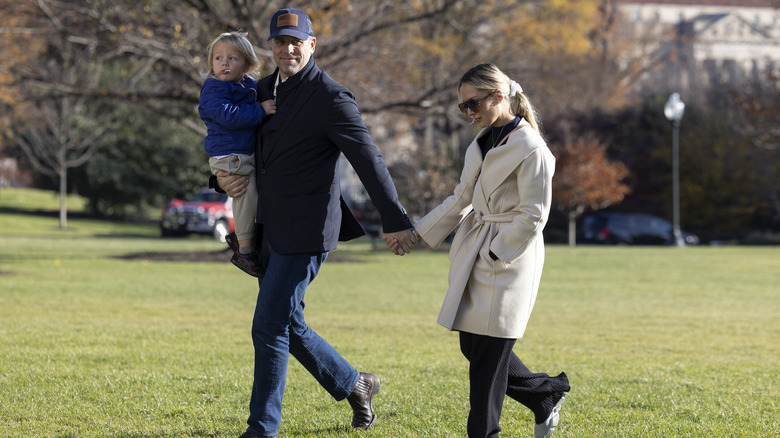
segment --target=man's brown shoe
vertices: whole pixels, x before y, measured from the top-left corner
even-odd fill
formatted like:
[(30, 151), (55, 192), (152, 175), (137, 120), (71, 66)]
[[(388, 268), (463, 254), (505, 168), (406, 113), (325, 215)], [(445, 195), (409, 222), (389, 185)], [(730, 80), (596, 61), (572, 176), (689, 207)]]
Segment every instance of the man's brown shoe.
[(377, 418), (373, 411), (373, 397), (379, 392), (380, 384), (380, 378), (374, 374), (361, 372), (357, 383), (351, 394), (346, 398), (353, 410), (353, 414), (352, 427), (367, 430), (373, 425)]

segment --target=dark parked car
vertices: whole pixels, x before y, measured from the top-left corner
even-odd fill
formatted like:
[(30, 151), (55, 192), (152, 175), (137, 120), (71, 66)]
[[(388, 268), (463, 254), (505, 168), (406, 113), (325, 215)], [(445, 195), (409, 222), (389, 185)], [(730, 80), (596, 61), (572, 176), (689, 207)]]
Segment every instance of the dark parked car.
[(170, 200), (163, 209), (160, 225), (162, 237), (175, 236), (183, 236), (193, 233), (211, 235), (217, 240), (225, 241), (225, 236), (234, 231), (234, 223), (232, 207), (232, 199), (225, 194), (206, 189), (197, 192), (185, 200), (177, 199)]
[[(636, 213), (602, 212), (588, 216), (583, 219), (578, 240), (581, 243), (627, 245), (671, 245), (675, 244), (672, 224), (663, 218), (648, 214)], [(696, 235), (682, 231), (683, 240), (688, 245), (695, 245), (699, 243), (699, 239)]]

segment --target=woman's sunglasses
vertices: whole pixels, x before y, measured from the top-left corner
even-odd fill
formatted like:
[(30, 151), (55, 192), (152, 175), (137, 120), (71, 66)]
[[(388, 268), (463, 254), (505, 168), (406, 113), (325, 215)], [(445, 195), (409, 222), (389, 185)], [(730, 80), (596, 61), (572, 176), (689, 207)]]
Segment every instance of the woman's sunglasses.
[(468, 110), (471, 110), (474, 114), (480, 110), (480, 104), (486, 99), (495, 93), (495, 90), (476, 102), (473, 98), (459, 104), (458, 105), (459, 110), (465, 115), (468, 116)]

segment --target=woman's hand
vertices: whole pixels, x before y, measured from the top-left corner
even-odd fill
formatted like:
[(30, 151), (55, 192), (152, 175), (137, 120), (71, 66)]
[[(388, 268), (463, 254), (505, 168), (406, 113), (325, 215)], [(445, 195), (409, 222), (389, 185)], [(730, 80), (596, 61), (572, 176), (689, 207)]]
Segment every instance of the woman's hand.
[(383, 237), (390, 249), (397, 255), (403, 255), (411, 252), (417, 240), (412, 228), (394, 233), (389, 233), (383, 234)]
[(216, 175), (219, 186), (231, 197), (235, 198), (241, 196), (246, 192), (246, 188), (249, 183), (249, 176), (245, 175), (240, 175), (230, 174), (225, 171), (217, 171), (215, 175)]

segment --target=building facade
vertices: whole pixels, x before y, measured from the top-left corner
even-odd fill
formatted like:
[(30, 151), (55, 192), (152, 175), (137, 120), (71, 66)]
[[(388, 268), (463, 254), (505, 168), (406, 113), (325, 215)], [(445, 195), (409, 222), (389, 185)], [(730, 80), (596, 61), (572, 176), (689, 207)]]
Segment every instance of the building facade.
[(780, 2), (773, 0), (619, 0), (619, 9), (632, 31), (654, 46), (646, 49), (648, 56), (645, 70), (638, 85), (642, 89), (661, 91), (679, 91), (692, 96), (700, 95), (712, 86), (722, 84), (734, 87), (740, 87), (751, 81), (777, 80), (780, 74)]

